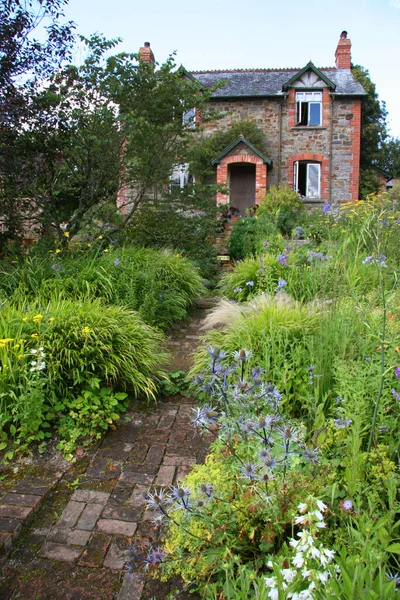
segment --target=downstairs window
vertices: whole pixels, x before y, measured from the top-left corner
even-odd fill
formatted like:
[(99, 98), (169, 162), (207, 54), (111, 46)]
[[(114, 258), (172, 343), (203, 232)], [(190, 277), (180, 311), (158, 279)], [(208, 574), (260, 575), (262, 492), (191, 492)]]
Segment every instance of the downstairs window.
[(321, 164), (316, 162), (302, 161), (296, 161), (293, 166), (294, 170), (293, 179), (293, 189), (299, 193), (304, 198), (320, 198), (321, 178)]

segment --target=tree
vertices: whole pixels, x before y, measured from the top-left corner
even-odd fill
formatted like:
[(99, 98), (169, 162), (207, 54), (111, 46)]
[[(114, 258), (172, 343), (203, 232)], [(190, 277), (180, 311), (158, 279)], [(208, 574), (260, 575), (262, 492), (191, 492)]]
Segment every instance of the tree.
[(371, 81), (368, 70), (358, 64), (352, 67), (352, 73), (354, 77), (363, 87), (367, 94), (362, 101), (361, 128), (360, 176), (360, 197), (363, 198), (370, 193), (377, 192), (379, 187), (378, 179), (373, 165), (379, 165), (383, 145), (387, 137), (387, 114), (385, 103), (379, 101), (379, 97), (377, 93), (375, 84)]
[[(146, 64), (135, 54), (122, 53), (106, 58), (107, 54), (119, 40), (106, 41), (102, 36), (95, 35), (87, 41), (88, 56), (80, 67), (69, 66), (54, 72), (45, 86), (37, 90), (31, 101), (33, 110), (25, 128), (19, 129), (14, 142), (20, 162), (12, 170), (15, 194), (12, 200), (23, 214), (42, 227), (51, 224), (55, 225), (61, 240), (64, 234), (63, 221), (68, 221), (68, 232), (70, 239), (80, 231), (95, 208), (107, 202), (114, 206), (118, 187), (122, 185), (130, 188), (129, 201), (118, 226), (125, 227), (139, 208), (147, 202), (154, 202), (154, 198), (162, 198), (171, 203), (175, 197), (169, 194), (168, 185), (173, 166), (187, 162), (188, 149), (193, 139), (193, 128), (182, 116), (190, 109), (199, 108), (205, 113), (204, 105), (211, 93), (199, 90), (199, 85), (176, 69), (172, 56), (162, 66)], [(181, 207), (183, 197), (188, 198), (187, 207), (190, 211), (199, 198), (197, 191), (178, 196)], [(3, 185), (3, 195), (6, 202), (12, 196), (7, 185)]]
[(383, 144), (381, 150), (379, 158), (379, 166), (385, 171), (392, 177), (400, 177), (400, 138), (388, 137)]
[[(24, 157), (18, 154), (21, 148), (20, 135), (28, 125), (37, 108), (32, 100), (43, 80), (47, 77), (69, 57), (74, 37), (73, 32), (74, 26), (72, 22), (62, 23), (63, 9), (68, 0), (26, 0), (22, 3), (18, 0), (0, 0), (0, 212), (3, 216), (8, 237), (16, 234), (20, 225), (19, 205), (18, 201), (22, 186), (20, 175)], [(33, 36), (39, 25), (44, 28), (44, 41), (40, 41)]]

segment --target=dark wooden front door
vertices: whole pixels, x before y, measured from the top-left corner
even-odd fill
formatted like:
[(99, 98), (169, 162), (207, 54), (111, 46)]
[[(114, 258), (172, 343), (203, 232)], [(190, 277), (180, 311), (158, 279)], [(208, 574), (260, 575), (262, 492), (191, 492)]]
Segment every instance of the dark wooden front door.
[(230, 200), (230, 205), (239, 210), (241, 215), (246, 215), (246, 210), (255, 204), (255, 165), (243, 163), (233, 164), (229, 166), (229, 178)]

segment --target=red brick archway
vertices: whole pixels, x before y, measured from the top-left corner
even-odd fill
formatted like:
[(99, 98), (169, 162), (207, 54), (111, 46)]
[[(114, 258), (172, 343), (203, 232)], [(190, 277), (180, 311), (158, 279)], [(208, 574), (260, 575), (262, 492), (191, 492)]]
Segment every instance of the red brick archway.
[[(227, 156), (222, 158), (217, 166), (217, 171), (216, 176), (217, 184), (224, 185), (228, 185), (228, 168), (231, 163), (251, 163), (255, 165), (256, 169), (256, 192), (255, 203), (259, 202), (262, 197), (266, 195), (267, 185), (267, 166), (259, 156), (239, 154), (241, 155)], [(217, 205), (229, 203), (229, 194), (223, 194), (219, 192), (217, 194)]]

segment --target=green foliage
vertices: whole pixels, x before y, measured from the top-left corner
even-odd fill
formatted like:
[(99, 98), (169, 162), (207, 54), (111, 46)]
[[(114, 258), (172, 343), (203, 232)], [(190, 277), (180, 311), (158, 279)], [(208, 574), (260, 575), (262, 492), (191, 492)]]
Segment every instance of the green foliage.
[(214, 158), (240, 135), (242, 135), (259, 150), (262, 152), (266, 151), (266, 142), (265, 135), (262, 130), (253, 121), (247, 120), (240, 120), (232, 123), (229, 128), (218, 129), (218, 121), (216, 125), (217, 131), (211, 135), (208, 134), (197, 140), (191, 149), (190, 156), (191, 170), (196, 177), (203, 181), (209, 176), (213, 174), (213, 171), (211, 163)]
[(195, 265), (199, 267), (202, 276), (209, 280), (215, 278), (216, 258), (217, 253), (213, 244), (216, 227), (215, 202), (211, 201), (209, 189), (206, 194), (206, 189), (197, 185), (180, 191), (176, 196), (171, 195), (169, 200), (156, 201), (145, 205), (136, 213), (124, 232), (125, 243), (160, 249), (169, 248), (192, 260)]
[[(163, 342), (163, 335), (142, 322), (137, 313), (117, 306), (106, 306), (98, 300), (89, 301), (53, 300), (44, 308), (37, 304), (4, 305), (0, 317), (0, 410), (2, 427), (0, 436), (4, 444), (11, 443), (15, 451), (27, 451), (33, 442), (42, 444), (51, 436), (50, 429), (55, 427), (69, 442), (65, 450), (82, 435), (90, 435), (111, 425), (126, 406), (126, 394), (119, 395), (112, 390), (128, 390), (130, 397), (144, 397), (151, 401), (155, 396), (158, 382), (164, 375), (162, 367), (166, 355), (159, 349)], [(84, 425), (89, 410), (91, 419)], [(71, 435), (66, 434), (70, 427)]]
[(231, 258), (236, 261), (242, 260), (247, 257), (254, 256), (259, 249), (262, 241), (269, 239), (277, 234), (278, 230), (272, 221), (266, 218), (255, 218), (247, 217), (236, 222), (232, 230), (229, 240), (228, 250)]
[(257, 211), (257, 216), (268, 216), (274, 223), (283, 236), (290, 236), (294, 228), (302, 224), (302, 219), (305, 212), (305, 207), (304, 202), (296, 192), (288, 187), (280, 186), (272, 186), (265, 198), (260, 201)]
[(360, 198), (366, 198), (367, 195), (378, 191), (378, 180), (376, 171), (372, 165), (379, 164), (382, 156), (381, 149), (387, 136), (387, 111), (384, 103), (380, 103), (375, 84), (371, 81), (368, 70), (359, 65), (352, 65), (352, 75), (363, 87), (367, 94), (362, 100), (361, 127), (360, 177)]
[(138, 311), (146, 323), (162, 328), (168, 327), (175, 321), (184, 318), (193, 299), (203, 292), (203, 284), (199, 272), (189, 260), (171, 252), (140, 248), (126, 247), (117, 250), (99, 247), (87, 249), (76, 246), (71, 252), (67, 251), (53, 250), (48, 258), (23, 257), (17, 270), (13, 261), (3, 264), (1, 270), (5, 276), (0, 284), (0, 289), (5, 297), (12, 297), (19, 301), (38, 299), (43, 303), (50, 301), (53, 297), (82, 300), (98, 298), (109, 304), (114, 304)]
[(167, 373), (166, 377), (160, 381), (159, 386), (159, 392), (164, 396), (173, 396), (181, 393), (183, 394), (188, 391), (190, 383), (188, 379), (187, 375), (185, 371), (178, 370)]

